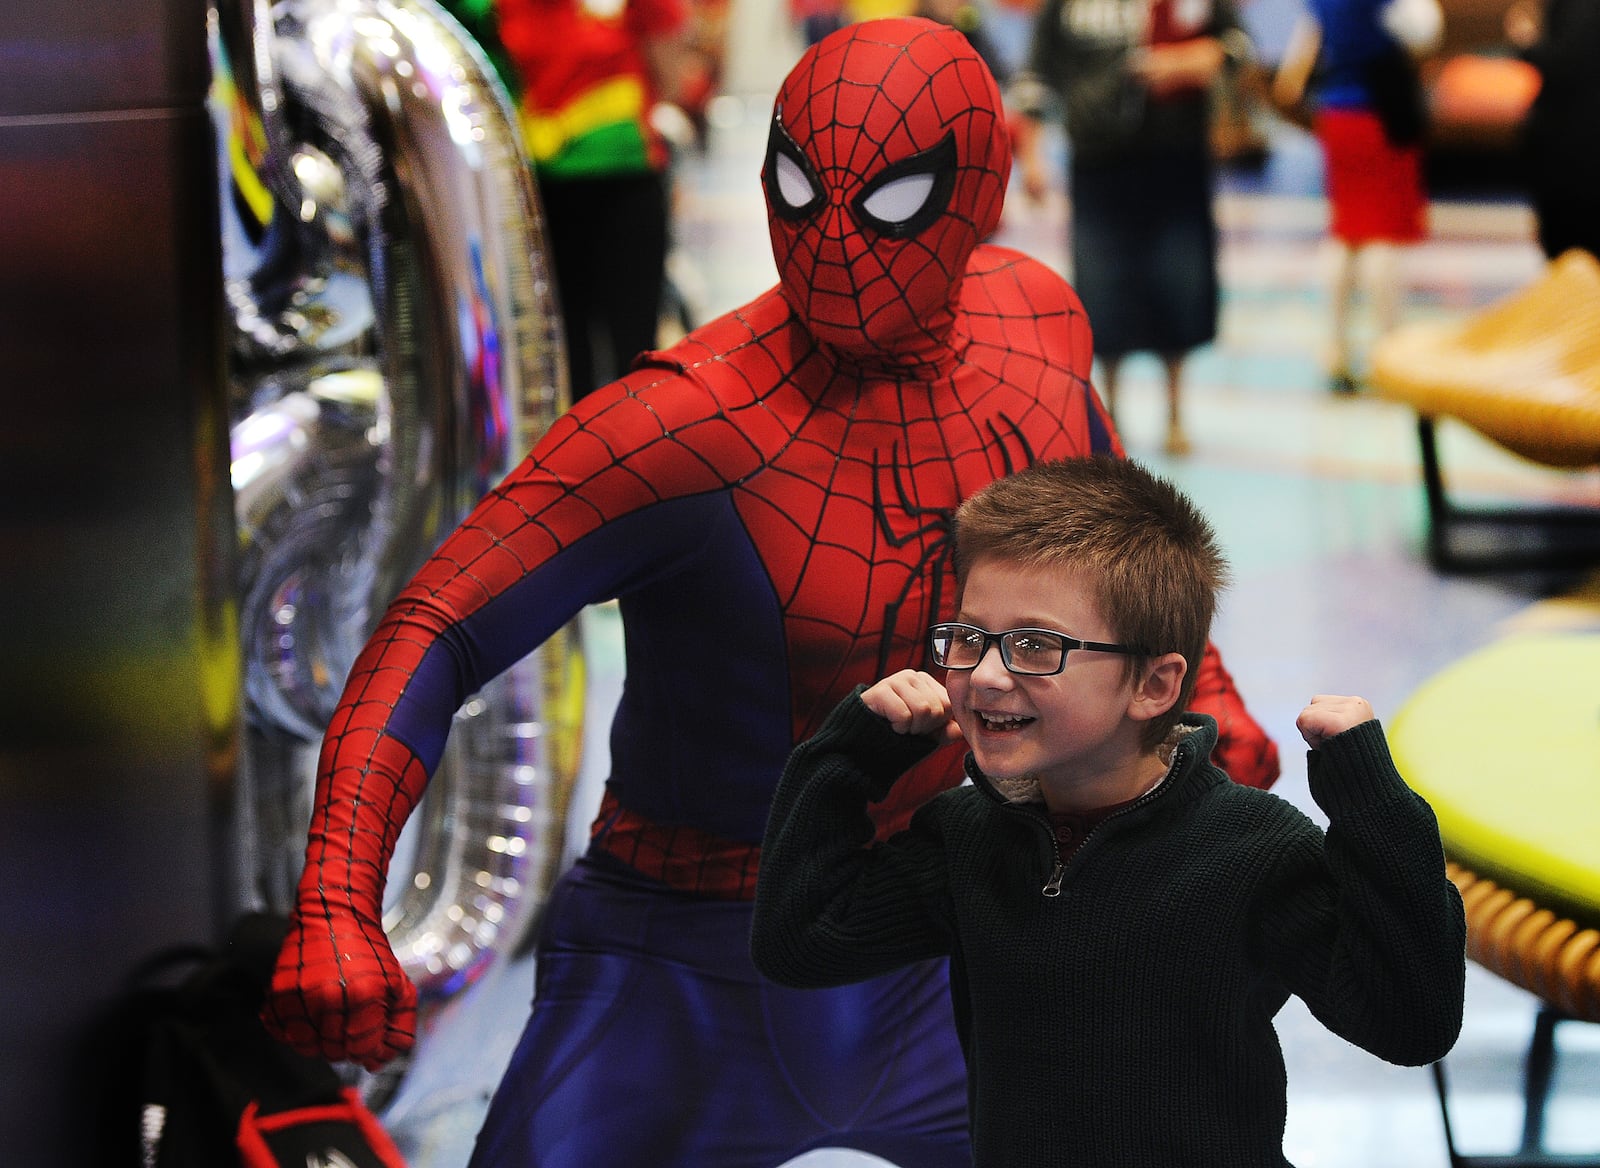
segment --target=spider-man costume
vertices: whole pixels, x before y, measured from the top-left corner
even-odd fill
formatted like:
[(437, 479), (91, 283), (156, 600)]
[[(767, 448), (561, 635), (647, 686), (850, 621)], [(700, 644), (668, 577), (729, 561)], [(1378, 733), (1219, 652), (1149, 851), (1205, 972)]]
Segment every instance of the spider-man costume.
[[(325, 739), (304, 878), (267, 1007), (268, 1024), (302, 1050), (377, 1065), (411, 1044), (415, 1000), (379, 926), (383, 871), (462, 700), (594, 601), (618, 597), (626, 636), (626, 679), (611, 734), (612, 771), (588, 854), (557, 883), (541, 925), (534, 1010), (481, 1130), (474, 1165), (765, 1167), (820, 1146), (854, 1146), (907, 1166), (968, 1164), (964, 1068), (952, 1025), (944, 963), (925, 964), (839, 991), (789, 991), (762, 982), (747, 957), (750, 904), (767, 804), (787, 755), (851, 686), (924, 661), (924, 629), (953, 608), (949, 518), (965, 495), (1028, 461), (1121, 449), (1089, 382), (1091, 333), (1072, 289), (1038, 262), (980, 241), (997, 226), (1010, 163), (999, 94), (962, 34), (928, 20), (902, 19), (851, 25), (809, 49), (779, 90), (763, 177), (780, 286), (640, 364), (559, 419), (521, 467), (483, 501), (394, 602), (355, 666)], [(1241, 780), (1266, 786), (1277, 774), (1276, 750), (1245, 711), (1214, 651), (1207, 651), (1196, 705), (1217, 715), (1227, 737), (1225, 764)], [(892, 829), (928, 794), (960, 780), (960, 751), (948, 749), (897, 785), (879, 820)]]

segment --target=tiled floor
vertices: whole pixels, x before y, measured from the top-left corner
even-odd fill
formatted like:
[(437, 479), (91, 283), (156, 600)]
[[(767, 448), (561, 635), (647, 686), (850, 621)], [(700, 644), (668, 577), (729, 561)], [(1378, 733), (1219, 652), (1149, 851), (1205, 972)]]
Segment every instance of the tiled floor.
[[(1423, 520), (1412, 419), (1405, 411), (1370, 398), (1334, 399), (1325, 393), (1316, 360), (1318, 324), (1325, 307), (1315, 276), (1324, 217), (1315, 152), (1298, 132), (1279, 132), (1265, 173), (1231, 178), (1220, 200), (1225, 298), (1221, 338), (1193, 361), (1186, 406), (1196, 450), (1181, 462), (1160, 455), (1160, 406), (1155, 364), (1129, 364), (1118, 425), (1131, 454), (1170, 474), (1211, 512), (1231, 554), (1235, 575), (1215, 636), (1250, 706), (1283, 746), (1284, 773), (1277, 790), (1313, 814), (1292, 720), (1313, 691), (1362, 692), (1387, 717), (1428, 675), (1532, 615), (1559, 582), (1520, 576), (1441, 577), (1419, 557)], [(1292, 1086), (1286, 1152), (1300, 1168), (1443, 1168), (1449, 1163), (1429, 1072), (1391, 1067), (1326, 1034), (1297, 1002), (1279, 1018)], [(417, 1168), (450, 1168), (463, 1163), (477, 1119), (524, 1017), (532, 983), (528, 958), (495, 969), (436, 1016), (386, 1116)], [(703, 314), (732, 308), (773, 283), (757, 175), (769, 97), (724, 101), (709, 148), (680, 166), (677, 230), (684, 261), (679, 283)], [(1409, 257), (1411, 319), (1462, 314), (1527, 282), (1540, 267), (1526, 208), (1505, 200), (1439, 201), (1431, 238)], [(1509, 1151), (1521, 1131), (1521, 1060), (1536, 1005), (1529, 996), (1473, 966), (1462, 1038), (1449, 1060), (1458, 1143), (1472, 1152)], [(1547, 1143), (1568, 1151), (1600, 1149), (1600, 1026), (1563, 1026)], [(1464, 431), (1446, 428), (1441, 436), (1457, 489), (1501, 496), (1597, 498), (1593, 476), (1554, 475), (1524, 464)], [(586, 616), (593, 689), (583, 799), (592, 800), (606, 763), (602, 726), (616, 690), (621, 641), (614, 610), (596, 609)], [(1015, 200), (1001, 238), (1065, 270), (1066, 207), (1058, 201), (1036, 209)], [(817, 1168), (878, 1163), (855, 1155), (818, 1153), (795, 1163)], [(568, 836), (582, 835), (587, 816), (579, 810)]]

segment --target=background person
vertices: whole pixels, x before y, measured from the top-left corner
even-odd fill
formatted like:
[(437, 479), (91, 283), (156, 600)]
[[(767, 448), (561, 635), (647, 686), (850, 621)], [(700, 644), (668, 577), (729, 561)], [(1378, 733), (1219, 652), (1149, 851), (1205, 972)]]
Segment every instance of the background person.
[[(1036, 19), (1027, 76), (1018, 83), (1016, 103), (1039, 120), (1048, 104), (1043, 94), (1052, 93), (1064, 114), (1069, 150), (1072, 280), (1089, 314), (1102, 371), (1099, 384), (1109, 409), (1115, 416), (1123, 360), (1133, 352), (1155, 352), (1163, 366), (1167, 408), (1165, 450), (1175, 456), (1191, 449), (1180, 408), (1184, 367), (1189, 353), (1216, 338), (1219, 296), (1210, 95), (1223, 70), (1249, 58), (1252, 49), (1231, 0), (1044, 0)], [(1042, 198), (1050, 184), (1036, 128), (1019, 139), (1023, 187), (1032, 198)]]
[(1539, 73), (1540, 85), (1523, 128), (1521, 154), (1536, 220), (1540, 247), (1551, 260), (1574, 246), (1600, 256), (1600, 104), (1600, 5), (1590, 0), (1544, 0), (1542, 5), (1530, 2), (1514, 6), (1508, 16), (1508, 34)]
[(1354, 308), (1365, 260), (1365, 281), (1379, 336), (1398, 324), (1403, 287), (1399, 248), (1420, 242), (1426, 235), (1428, 201), (1423, 172), (1423, 145), (1427, 120), (1416, 62), (1437, 47), (1443, 18), (1436, 0), (1307, 0), (1308, 12), (1296, 26), (1273, 84), (1273, 102), (1283, 110), (1310, 103), (1313, 131), (1321, 147), (1330, 220), (1324, 255), (1330, 310), (1324, 360), (1330, 391), (1351, 394), (1358, 389), (1358, 365), (1354, 332)]
[(651, 115), (664, 102), (698, 113), (708, 98), (713, 76), (704, 57), (691, 47), (690, 12), (683, 0), (448, 0), (447, 5), (484, 47), (517, 104), (526, 153), (537, 181), (562, 322), (573, 402), (627, 372), (638, 355), (655, 347), (666, 288), (666, 263), (670, 242), (670, 148)]

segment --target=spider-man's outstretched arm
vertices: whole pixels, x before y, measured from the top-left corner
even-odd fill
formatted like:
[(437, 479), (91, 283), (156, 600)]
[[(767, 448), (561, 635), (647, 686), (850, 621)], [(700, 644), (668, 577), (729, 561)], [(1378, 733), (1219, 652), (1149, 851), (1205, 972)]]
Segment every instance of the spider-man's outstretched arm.
[[(641, 402), (665, 376), (659, 369), (630, 375), (620, 396), (598, 394), (558, 421), (526, 462), (478, 505), (391, 605), (355, 664), (324, 739), (304, 869), (289, 931), (262, 1012), (269, 1029), (304, 1054), (378, 1067), (412, 1045), (417, 999), (390, 946), (381, 922), (385, 877), (399, 832), (420, 798), (442, 750), (454, 713), (471, 693), (531, 651), (588, 603), (618, 594), (641, 574), (672, 571), (674, 558), (694, 555), (693, 522), (665, 531), (661, 524), (618, 522), (670, 499), (710, 498), (750, 468), (751, 446), (713, 433), (731, 424), (714, 403), (691, 387)], [(703, 441), (718, 450), (718, 463), (703, 455)]]

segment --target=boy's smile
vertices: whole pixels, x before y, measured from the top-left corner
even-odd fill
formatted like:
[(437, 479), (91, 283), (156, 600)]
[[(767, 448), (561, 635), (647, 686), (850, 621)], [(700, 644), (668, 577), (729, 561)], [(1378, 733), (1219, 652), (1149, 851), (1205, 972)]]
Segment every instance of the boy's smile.
[[(1141, 750), (1138, 739), (1143, 722), (1134, 709), (1143, 678), (1129, 680), (1127, 656), (1090, 650), (1069, 650), (1060, 673), (1040, 676), (1019, 675), (1005, 668), (998, 646), (991, 643), (972, 670), (948, 670), (945, 680), (955, 718), (981, 771), (1000, 782), (1034, 779), (1051, 810), (1090, 810), (1117, 803), (1143, 792), (1161, 774), (1162, 764), (1151, 752)], [(981, 559), (972, 566), (964, 586), (959, 621), (993, 632), (1019, 628), (1049, 629), (1085, 640), (1115, 642), (1118, 636), (1099, 613), (1083, 573), (1074, 569), (1030, 567), (995, 559)]]
[(999, 715), (991, 716), (981, 711), (976, 711), (977, 715), (981, 721), (984, 729), (997, 733), (1006, 733), (1018, 730), (1035, 719), (1028, 717), (1016, 715)]

